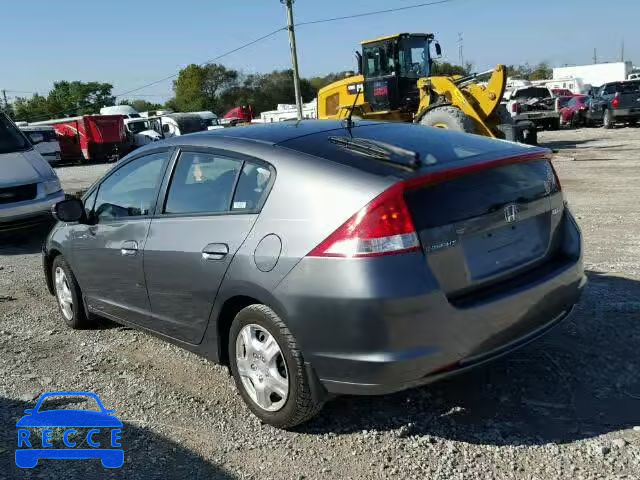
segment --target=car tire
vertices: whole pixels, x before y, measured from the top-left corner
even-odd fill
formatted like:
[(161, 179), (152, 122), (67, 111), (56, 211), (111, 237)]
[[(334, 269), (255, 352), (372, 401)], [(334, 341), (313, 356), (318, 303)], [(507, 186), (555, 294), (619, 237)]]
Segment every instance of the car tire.
[(51, 270), (54, 292), (60, 312), (65, 323), (73, 329), (78, 329), (87, 328), (90, 322), (86, 314), (80, 288), (71, 269), (65, 259), (60, 254), (52, 262)]
[(552, 131), (556, 131), (560, 129), (560, 121), (561, 120), (558, 119), (550, 121), (549, 126), (549, 130)]
[(611, 129), (614, 127), (614, 123), (612, 115), (610, 111), (611, 110), (605, 110), (603, 118), (603, 127), (606, 129)]
[(584, 122), (582, 120), (581, 115), (577, 112), (575, 112), (572, 116), (570, 122), (570, 127), (575, 129), (576, 128), (580, 128)]
[(476, 134), (476, 128), (474, 120), (457, 107), (449, 106), (440, 106), (432, 109), (425, 114), (420, 121), (422, 125), (468, 133)]
[[(230, 328), (228, 349), (230, 367), (237, 389), (249, 409), (263, 422), (279, 428), (287, 429), (305, 422), (317, 414), (323, 408), (324, 400), (314, 393), (322, 389), (315, 375), (305, 362), (297, 342), (287, 327), (277, 314), (267, 306), (255, 304), (242, 309), (236, 316)], [(285, 383), (287, 387), (286, 395), (282, 393)]]

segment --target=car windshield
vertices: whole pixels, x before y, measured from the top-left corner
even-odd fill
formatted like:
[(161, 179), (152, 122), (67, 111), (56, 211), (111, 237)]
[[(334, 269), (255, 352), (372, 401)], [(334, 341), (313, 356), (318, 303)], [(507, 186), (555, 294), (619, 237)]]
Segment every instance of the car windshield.
[(56, 395), (45, 398), (38, 409), (38, 412), (40, 412), (55, 410), (65, 410), (70, 409), (94, 411), (102, 411), (95, 399), (89, 396), (71, 395)]
[(517, 91), (512, 98), (547, 98), (551, 96), (548, 88), (542, 87), (532, 87), (528, 88), (524, 88)]
[(9, 153), (19, 151), (29, 150), (31, 146), (25, 137), (2, 112), (0, 114), (0, 153)]
[(131, 133), (139, 133), (143, 131), (148, 129), (146, 121), (139, 121), (135, 122), (128, 122), (127, 127)]
[(44, 129), (42, 130), (35, 130), (23, 131), (28, 137), (30, 141), (33, 141), (33, 135), (42, 135), (43, 139), (42, 142), (50, 142), (57, 141), (56, 131), (52, 129)]

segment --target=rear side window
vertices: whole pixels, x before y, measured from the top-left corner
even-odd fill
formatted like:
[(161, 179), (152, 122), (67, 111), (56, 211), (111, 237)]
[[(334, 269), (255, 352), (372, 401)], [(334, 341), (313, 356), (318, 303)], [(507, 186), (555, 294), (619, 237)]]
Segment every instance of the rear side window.
[(208, 153), (196, 152), (183, 152), (178, 159), (174, 171), (167, 195), (164, 211), (167, 214), (212, 213), (219, 213), (229, 211), (235, 183), (242, 167), (242, 161)]
[(547, 160), (510, 165), (476, 173), (407, 193), (405, 197), (416, 226), (418, 230), (446, 225), (487, 214), (500, 209), (510, 203), (526, 203), (541, 198), (558, 191), (558, 186), (551, 165)]
[(264, 166), (251, 163), (246, 161), (239, 179), (233, 199), (232, 210), (237, 211), (250, 211), (257, 210), (264, 199), (272, 174), (271, 170)]

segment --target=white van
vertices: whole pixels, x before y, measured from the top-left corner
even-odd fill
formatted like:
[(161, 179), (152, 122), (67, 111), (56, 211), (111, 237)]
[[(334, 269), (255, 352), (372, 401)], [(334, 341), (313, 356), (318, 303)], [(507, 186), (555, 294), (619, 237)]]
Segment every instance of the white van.
[(51, 164), (56, 164), (60, 162), (61, 158), (61, 147), (54, 127), (42, 125), (43, 126), (19, 126), (20, 130), (25, 134), (35, 149), (46, 160)]

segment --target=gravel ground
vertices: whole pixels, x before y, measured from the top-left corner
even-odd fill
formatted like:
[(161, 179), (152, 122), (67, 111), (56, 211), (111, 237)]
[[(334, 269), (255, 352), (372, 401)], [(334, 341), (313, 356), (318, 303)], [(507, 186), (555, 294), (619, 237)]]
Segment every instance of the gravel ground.
[(114, 165), (112, 164), (94, 164), (79, 166), (75, 165), (63, 166), (55, 169), (60, 179), (62, 186), (66, 193), (73, 194), (86, 190), (93, 182), (99, 178)]
[[(491, 479), (640, 479), (640, 470), (640, 292), (640, 129), (584, 129), (543, 133), (540, 140), (559, 151), (555, 161), (566, 195), (583, 229), (590, 284), (574, 316), (540, 340), (491, 365), (430, 386), (383, 397), (341, 397), (330, 402), (316, 419), (291, 433), (261, 425), (242, 404), (225, 369), (146, 334), (107, 323), (93, 330), (71, 331), (63, 327), (53, 298), (46, 292), (40, 267), (39, 245), (43, 233), (0, 247), (0, 375), (0, 420), (5, 427), (0, 434), (0, 478), (222, 478), (299, 479), (370, 478)], [(124, 467), (113, 471), (104, 469), (97, 460), (80, 462), (43, 460), (34, 470), (18, 470), (13, 463), (17, 419), (41, 392), (68, 389), (93, 391), (123, 420)], [(106, 166), (68, 167), (59, 169), (65, 187), (90, 183)]]

